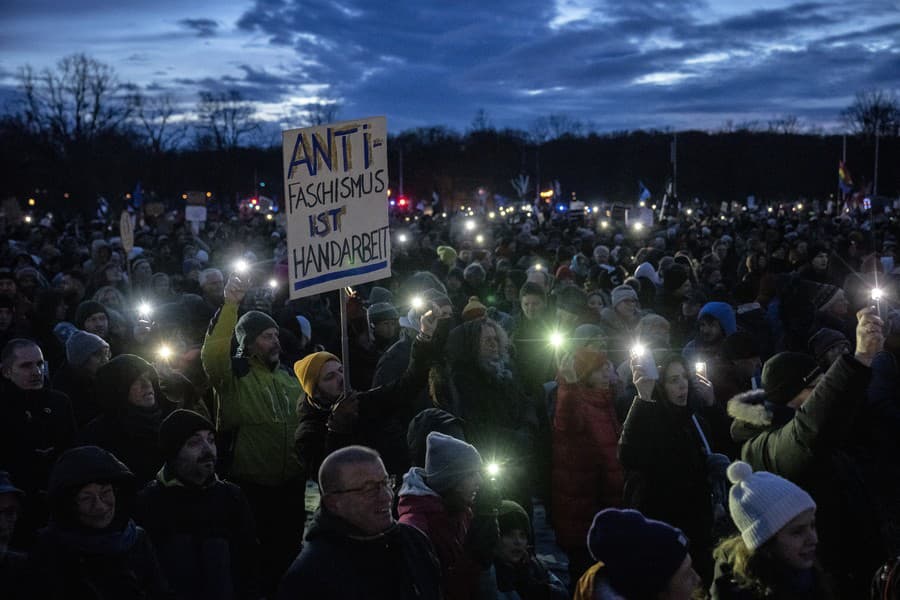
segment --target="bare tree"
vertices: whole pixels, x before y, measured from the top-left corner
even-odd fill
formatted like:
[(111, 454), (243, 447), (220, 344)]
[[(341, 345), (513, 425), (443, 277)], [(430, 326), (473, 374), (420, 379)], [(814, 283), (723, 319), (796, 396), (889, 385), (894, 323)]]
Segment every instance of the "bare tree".
[(785, 115), (780, 117), (773, 119), (768, 122), (768, 129), (770, 133), (791, 134), (799, 134), (801, 131), (801, 124), (799, 118), (795, 115)]
[(337, 103), (318, 102), (314, 103), (306, 104), (303, 108), (304, 117), (302, 121), (306, 126), (311, 126), (322, 125), (336, 122), (341, 106)]
[(493, 125), (486, 110), (482, 108), (475, 112), (476, 113), (471, 124), (470, 129), (471, 132), (480, 132), (489, 131), (494, 129)]
[(881, 90), (872, 90), (857, 93), (854, 102), (841, 112), (841, 116), (850, 129), (857, 133), (867, 136), (897, 136), (900, 132), (900, 102), (894, 93)]
[(580, 121), (571, 118), (566, 115), (550, 115), (547, 119), (549, 129), (552, 137), (556, 139), (566, 136), (577, 136), (581, 135), (584, 129), (584, 124)]
[(256, 112), (252, 104), (245, 100), (237, 90), (233, 90), (226, 92), (216, 93), (205, 91), (200, 93), (200, 100), (197, 106), (197, 127), (201, 135), (200, 144), (208, 144), (218, 150), (231, 150), (240, 147), (243, 139), (250, 134), (256, 132), (259, 128), (259, 124), (254, 117)]
[(128, 97), (132, 109), (133, 117), (139, 130), (144, 136), (147, 145), (155, 155), (175, 148), (185, 138), (187, 131), (187, 124), (183, 121), (177, 122), (177, 111), (173, 96), (169, 94), (150, 96), (137, 92)]
[(72, 143), (91, 142), (106, 133), (118, 131), (129, 117), (130, 109), (123, 93), (125, 87), (119, 81), (112, 67), (80, 53), (62, 58), (53, 70), (48, 68), (37, 72), (29, 64), (19, 70), (18, 77), (23, 96), (24, 109), (22, 116), (25, 124), (31, 131), (45, 135), (53, 142), (64, 147)]

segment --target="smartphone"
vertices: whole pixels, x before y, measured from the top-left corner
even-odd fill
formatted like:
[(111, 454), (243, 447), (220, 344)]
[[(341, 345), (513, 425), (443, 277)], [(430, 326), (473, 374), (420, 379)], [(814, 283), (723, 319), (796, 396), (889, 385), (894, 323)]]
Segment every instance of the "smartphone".
[(707, 363), (705, 362), (699, 361), (695, 363), (695, 370), (696, 374), (705, 378), (707, 377)]
[(633, 359), (644, 369), (646, 376), (650, 379), (655, 380), (659, 380), (659, 374), (657, 366), (651, 350), (640, 344), (636, 344), (632, 347), (631, 354)]

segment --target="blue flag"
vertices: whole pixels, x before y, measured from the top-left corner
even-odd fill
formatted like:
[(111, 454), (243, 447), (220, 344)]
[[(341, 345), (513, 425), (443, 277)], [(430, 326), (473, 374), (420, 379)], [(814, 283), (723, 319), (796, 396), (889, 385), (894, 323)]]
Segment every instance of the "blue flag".
[(143, 200), (143, 193), (141, 183), (139, 180), (136, 185), (132, 194), (132, 206), (136, 209), (141, 207)]
[(651, 196), (650, 192), (643, 183), (642, 181), (639, 181), (640, 195), (638, 200), (644, 201), (648, 200)]

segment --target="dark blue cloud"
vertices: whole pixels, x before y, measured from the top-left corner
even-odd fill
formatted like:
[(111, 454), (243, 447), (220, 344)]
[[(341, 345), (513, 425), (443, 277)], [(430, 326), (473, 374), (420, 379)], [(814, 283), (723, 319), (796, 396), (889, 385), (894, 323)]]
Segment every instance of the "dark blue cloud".
[[(212, 0), (198, 0), (187, 8), (178, 0), (141, 0), (133, 10), (142, 17), (157, 12), (156, 27), (98, 27), (99, 37), (122, 58), (112, 65), (122, 71), (138, 70), (147, 89), (175, 90), (187, 107), (198, 91), (240, 91), (244, 97), (266, 104), (270, 119), (280, 105), (286, 114), (311, 101), (333, 101), (341, 104), (341, 117), (386, 113), (392, 130), (435, 124), (465, 129), (478, 109), (485, 108), (497, 126), (527, 128), (536, 117), (562, 113), (605, 130), (641, 127), (715, 127), (725, 120), (767, 119), (792, 113), (811, 123), (831, 126), (859, 89), (900, 89), (900, 14), (891, 0), (865, 0), (851, 4), (843, 0), (770, 0), (745, 5), (728, 0), (459, 0), (419, 0), (415, 2), (347, 0), (248, 0), (226, 14)], [(105, 15), (118, 5), (111, 0), (35, 0), (16, 4), (11, 17), (16, 24), (29, 24), (54, 12), (73, 16), (75, 3), (87, 14)], [(27, 27), (14, 27), (0, 41), (0, 47), (20, 51), (36, 38)], [(188, 60), (160, 63), (155, 49), (181, 44)], [(202, 47), (229, 51), (228, 59), (195, 58), (190, 49)]]

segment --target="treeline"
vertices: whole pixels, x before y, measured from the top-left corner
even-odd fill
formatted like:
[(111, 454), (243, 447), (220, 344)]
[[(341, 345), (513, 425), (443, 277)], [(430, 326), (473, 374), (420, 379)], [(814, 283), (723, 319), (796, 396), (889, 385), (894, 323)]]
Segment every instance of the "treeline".
[[(441, 128), (404, 132), (389, 139), (390, 181), (395, 194), (399, 187), (399, 164), (403, 154), (404, 192), (413, 199), (431, 198), (434, 191), (444, 200), (464, 204), (472, 202), (478, 188), (512, 199), (519, 197), (510, 180), (523, 173), (529, 177), (531, 198), (538, 183), (544, 190), (557, 180), (567, 198), (572, 191), (580, 201), (636, 199), (640, 180), (659, 198), (673, 175), (670, 157), (672, 134), (637, 131), (605, 135), (565, 136), (535, 145), (519, 132), (487, 130), (459, 134)], [(41, 205), (61, 211), (92, 208), (98, 193), (115, 202), (140, 183), (146, 195), (176, 202), (186, 190), (212, 191), (217, 202), (233, 203), (239, 196), (258, 192), (281, 197), (281, 148), (186, 149), (152, 152), (126, 134), (108, 134), (81, 150), (76, 146), (63, 155), (36, 137), (7, 124), (0, 128), (0, 159), (4, 165), (3, 196), (36, 197)], [(762, 200), (778, 200), (802, 197), (826, 199), (837, 190), (837, 167), (842, 151), (842, 137), (752, 132), (712, 133), (689, 131), (677, 134), (677, 190), (680, 197), (699, 197), (703, 200), (742, 200), (752, 193)], [(847, 164), (857, 186), (865, 189), (872, 181), (875, 148), (871, 139), (847, 136)], [(900, 145), (897, 138), (880, 139), (879, 194), (896, 195), (900, 189)]]

